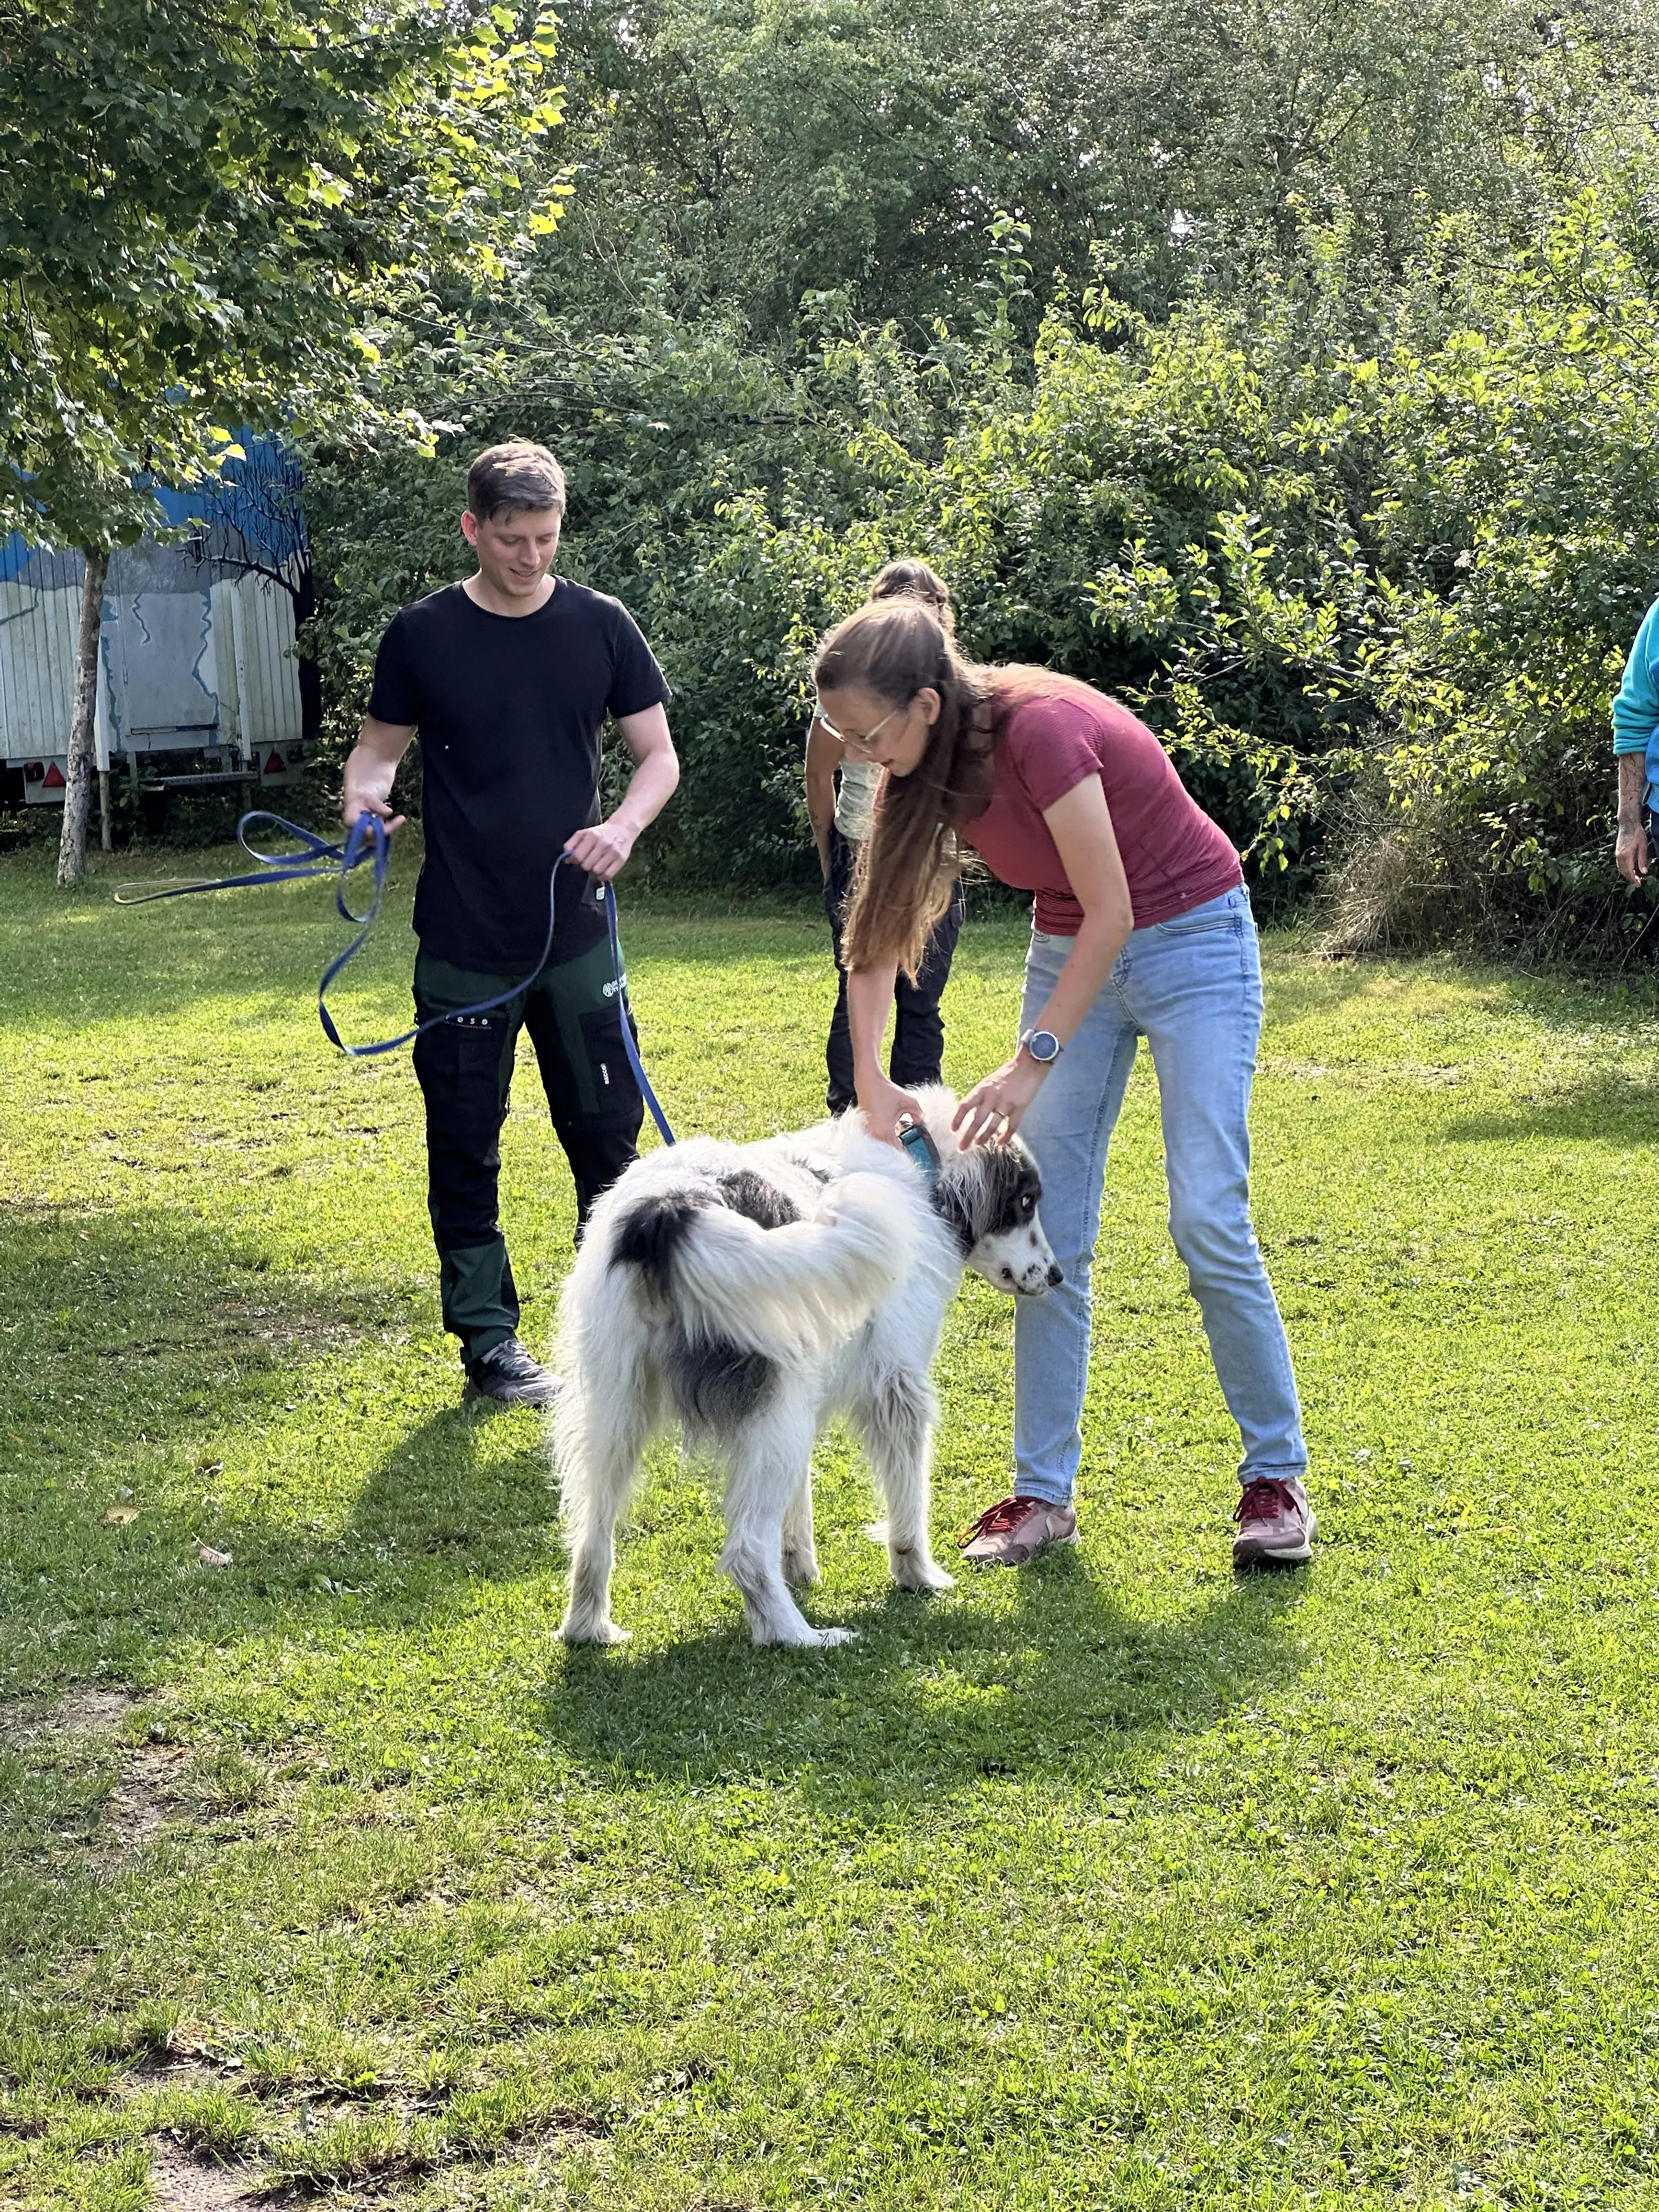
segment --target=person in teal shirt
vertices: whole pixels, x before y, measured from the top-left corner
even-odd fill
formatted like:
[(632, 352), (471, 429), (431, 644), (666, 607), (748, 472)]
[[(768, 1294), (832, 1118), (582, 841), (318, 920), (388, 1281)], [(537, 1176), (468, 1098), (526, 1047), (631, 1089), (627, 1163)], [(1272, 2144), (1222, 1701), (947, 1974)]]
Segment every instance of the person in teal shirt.
[(1644, 813), (1659, 802), (1659, 602), (1656, 602), (1643, 621), (1630, 653), (1613, 709), (1613, 749), (1618, 765), (1618, 804), (1616, 864), (1620, 875), (1633, 885), (1645, 878), (1650, 864), (1650, 839)]

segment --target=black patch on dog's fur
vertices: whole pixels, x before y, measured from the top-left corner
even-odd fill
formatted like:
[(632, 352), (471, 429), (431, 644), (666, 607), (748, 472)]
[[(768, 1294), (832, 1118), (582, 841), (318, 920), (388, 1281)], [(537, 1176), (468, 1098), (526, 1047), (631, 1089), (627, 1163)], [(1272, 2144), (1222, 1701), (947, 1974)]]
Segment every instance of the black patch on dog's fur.
[(670, 1274), (675, 1254), (705, 1201), (690, 1192), (650, 1198), (617, 1224), (613, 1248), (616, 1260), (638, 1267), (658, 1296), (666, 1300), (670, 1294)]
[(792, 1152), (789, 1156), (792, 1165), (809, 1175), (821, 1185), (826, 1185), (832, 1178), (832, 1170), (828, 1165), (805, 1154)]
[(769, 1230), (800, 1219), (799, 1211), (787, 1196), (750, 1168), (737, 1168), (719, 1172), (713, 1179), (714, 1190), (690, 1190), (649, 1198), (617, 1224), (613, 1249), (617, 1261), (637, 1267), (653, 1291), (665, 1302), (670, 1297), (670, 1276), (675, 1255), (697, 1214), (717, 1203)]
[(716, 1177), (724, 1205), (764, 1229), (774, 1229), (799, 1220), (799, 1211), (787, 1195), (751, 1169), (738, 1168), (720, 1171)]
[(1035, 1212), (1041, 1193), (1040, 1179), (1031, 1157), (1011, 1145), (991, 1153), (986, 1193), (987, 1218), (979, 1226), (980, 1237), (1006, 1234), (1029, 1224)]
[(1003, 1147), (983, 1147), (959, 1170), (950, 1160), (930, 1193), (931, 1203), (951, 1231), (964, 1260), (982, 1238), (1009, 1233), (1030, 1221), (1041, 1196), (1041, 1182), (1035, 1162), (1023, 1145), (1012, 1142)]
[(936, 1181), (928, 1192), (929, 1203), (950, 1231), (964, 1261), (978, 1240), (963, 1187), (965, 1178), (959, 1174), (951, 1175), (948, 1170)]
[(689, 1339), (677, 1331), (663, 1352), (663, 1363), (677, 1407), (684, 1420), (694, 1425), (720, 1430), (732, 1427), (756, 1411), (775, 1381), (775, 1363), (763, 1354), (746, 1351), (718, 1336)]

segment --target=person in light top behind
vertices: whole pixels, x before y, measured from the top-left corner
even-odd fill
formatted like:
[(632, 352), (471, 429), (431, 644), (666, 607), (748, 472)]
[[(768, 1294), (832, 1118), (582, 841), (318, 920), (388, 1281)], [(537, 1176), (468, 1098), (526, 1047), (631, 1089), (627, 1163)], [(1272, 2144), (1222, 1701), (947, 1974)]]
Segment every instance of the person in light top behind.
[(1048, 1297), (1020, 1303), (1016, 1314), (1014, 1470), (1011, 1492), (982, 1512), (963, 1547), (969, 1559), (1014, 1566), (1077, 1534), (1073, 1503), (1090, 1349), (1091, 1275), (1109, 1143), (1143, 1036), (1158, 1075), (1173, 1237), (1199, 1304), (1221, 1389), (1243, 1441), (1235, 1565), (1292, 1565), (1309, 1559), (1316, 1523), (1303, 1482), (1307, 1460), (1289, 1346), (1249, 1218), (1248, 1108), (1263, 1006), (1256, 935), (1235, 848), (1187, 793), (1155, 736), (1118, 703), (1081, 683), (1036, 668), (972, 666), (929, 610), (914, 600), (866, 605), (823, 641), (815, 669), (820, 712), (851, 758), (877, 762), (887, 777), (847, 918), (848, 1007), (858, 1102), (872, 1133), (889, 1141), (921, 1104), (881, 1073), (878, 1054), (896, 971), (916, 972), (931, 929), (954, 895), (960, 848), (969, 846), (1001, 880), (1036, 893), (1017, 1050), (963, 1097), (955, 1121), (962, 1142), (996, 1142), (1019, 1130), (1042, 1170), (1040, 1217), (1064, 1279)]
[[(882, 769), (871, 760), (848, 757), (834, 732), (816, 714), (809, 727), (805, 759), (805, 793), (808, 815), (823, 876), (825, 910), (830, 924), (838, 991), (826, 1042), (828, 1110), (838, 1115), (854, 1104), (854, 1062), (848, 1022), (846, 971), (842, 963), (843, 923), (856, 860), (870, 836)], [(933, 925), (915, 978), (901, 974), (895, 980), (896, 1020), (890, 1060), (890, 1079), (902, 1086), (915, 1087), (942, 1081), (944, 1024), (940, 1004), (964, 915), (964, 901), (958, 884), (948, 908)], [(871, 580), (868, 602), (910, 598), (927, 606), (947, 634), (955, 634), (950, 590), (932, 568), (918, 559), (890, 561)]]

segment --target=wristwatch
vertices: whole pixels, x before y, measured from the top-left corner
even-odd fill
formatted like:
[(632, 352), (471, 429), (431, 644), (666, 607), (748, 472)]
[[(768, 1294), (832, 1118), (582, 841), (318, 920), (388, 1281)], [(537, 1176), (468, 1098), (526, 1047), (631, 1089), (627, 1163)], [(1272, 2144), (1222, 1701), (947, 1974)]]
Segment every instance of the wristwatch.
[(1019, 1041), (1019, 1049), (1026, 1050), (1037, 1065), (1047, 1066), (1057, 1060), (1063, 1048), (1060, 1040), (1051, 1030), (1034, 1029), (1024, 1033)]

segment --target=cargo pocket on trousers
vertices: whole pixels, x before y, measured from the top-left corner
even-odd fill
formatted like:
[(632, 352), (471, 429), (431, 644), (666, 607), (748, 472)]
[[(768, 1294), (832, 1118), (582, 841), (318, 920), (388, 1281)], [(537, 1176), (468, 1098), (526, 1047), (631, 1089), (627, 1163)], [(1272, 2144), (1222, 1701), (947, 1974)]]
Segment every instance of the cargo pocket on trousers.
[(592, 1117), (599, 1126), (629, 1123), (641, 1110), (641, 1095), (624, 1048), (621, 1024), (624, 1015), (616, 1001), (581, 1014), (580, 1023), (585, 1069), (592, 1097)]
[(507, 1023), (505, 1013), (444, 1021), (416, 1039), (412, 1057), (416, 1073), (427, 1103), (428, 1131), (469, 1149), (491, 1148), (506, 1117), (512, 1066), (502, 1067)]

